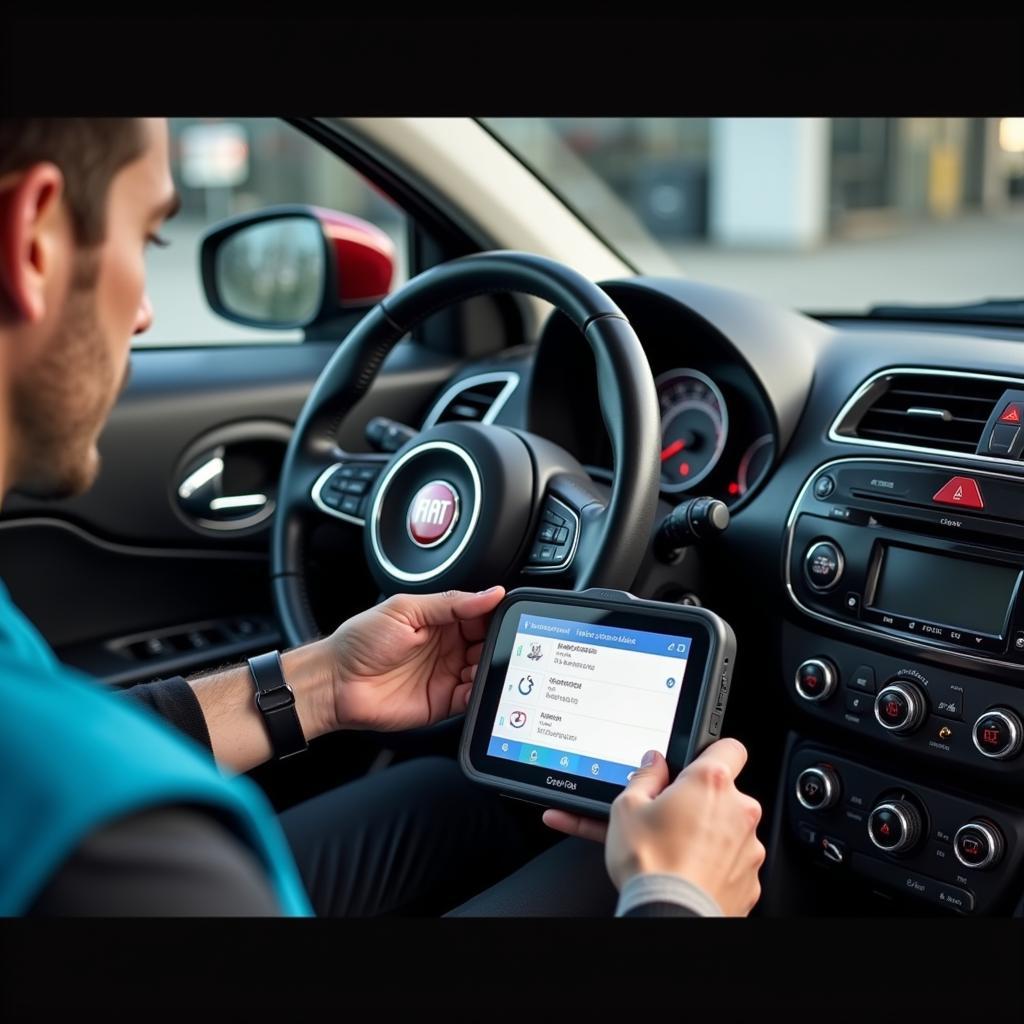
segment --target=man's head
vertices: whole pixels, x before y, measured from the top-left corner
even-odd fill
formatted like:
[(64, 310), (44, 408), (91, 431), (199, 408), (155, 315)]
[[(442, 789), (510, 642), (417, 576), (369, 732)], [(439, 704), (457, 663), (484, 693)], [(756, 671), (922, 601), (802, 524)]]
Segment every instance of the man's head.
[(145, 292), (145, 247), (178, 204), (169, 169), (167, 127), (162, 119), (0, 119), (0, 496), (11, 487), (39, 496), (66, 496), (84, 491), (94, 480), (100, 462), (95, 442), (126, 379), (131, 338), (151, 325), (152, 313)]

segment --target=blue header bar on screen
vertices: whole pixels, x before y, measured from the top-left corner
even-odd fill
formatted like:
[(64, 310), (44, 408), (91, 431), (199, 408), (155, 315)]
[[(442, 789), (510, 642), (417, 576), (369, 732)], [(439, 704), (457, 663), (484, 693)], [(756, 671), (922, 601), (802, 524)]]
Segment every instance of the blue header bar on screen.
[(683, 659), (687, 657), (692, 638), (623, 628), (597, 625), (575, 621), (525, 614), (520, 615), (518, 632), (592, 647), (603, 647)]

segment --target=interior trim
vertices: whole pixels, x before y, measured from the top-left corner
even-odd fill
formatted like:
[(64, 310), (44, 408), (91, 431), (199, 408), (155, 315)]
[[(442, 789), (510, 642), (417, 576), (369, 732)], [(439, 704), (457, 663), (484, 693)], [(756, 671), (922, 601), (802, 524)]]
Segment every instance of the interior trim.
[(127, 544), (103, 539), (79, 526), (56, 517), (31, 516), (0, 522), (0, 531), (6, 532), (29, 527), (41, 527), (61, 529), (98, 548), (115, 554), (134, 557), (250, 561), (267, 561), (267, 554), (255, 552), (221, 549), (192, 549), (153, 547)]

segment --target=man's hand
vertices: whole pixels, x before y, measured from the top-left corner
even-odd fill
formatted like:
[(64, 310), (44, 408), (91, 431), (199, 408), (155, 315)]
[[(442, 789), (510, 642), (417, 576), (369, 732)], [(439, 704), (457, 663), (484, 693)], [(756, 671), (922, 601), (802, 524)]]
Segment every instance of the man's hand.
[(655, 873), (674, 874), (691, 881), (711, 896), (728, 916), (746, 916), (760, 897), (758, 871), (765, 859), (765, 849), (754, 833), (761, 816), (760, 804), (737, 789), (734, 782), (748, 758), (745, 748), (735, 739), (721, 739), (710, 746), (670, 784), (665, 758), (653, 750), (612, 805), (608, 825), (555, 809), (544, 812), (544, 822), (551, 827), (571, 834), (606, 842), (605, 861), (612, 881), (620, 890), (633, 875)]
[(451, 591), (429, 595), (396, 595), (345, 622), (323, 642), (329, 654), (333, 684), (333, 727), (396, 731), (428, 725), (465, 711), (491, 613), (503, 598), (505, 591), (500, 586), (478, 593)]

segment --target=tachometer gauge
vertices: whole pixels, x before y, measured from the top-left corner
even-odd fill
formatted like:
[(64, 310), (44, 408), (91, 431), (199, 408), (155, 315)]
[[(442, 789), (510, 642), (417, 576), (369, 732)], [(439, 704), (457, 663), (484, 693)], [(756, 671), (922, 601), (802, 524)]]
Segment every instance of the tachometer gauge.
[(661, 465), (661, 486), (664, 491), (681, 492), (693, 488), (714, 469), (726, 444), (728, 427), (728, 413), (722, 393), (714, 382), (704, 374), (692, 369), (678, 369), (662, 374), (655, 381), (661, 410), (662, 432)]
[(736, 491), (739, 496), (745, 495), (750, 488), (757, 483), (769, 466), (774, 455), (774, 437), (769, 433), (758, 438), (747, 448), (740, 460), (737, 474)]

